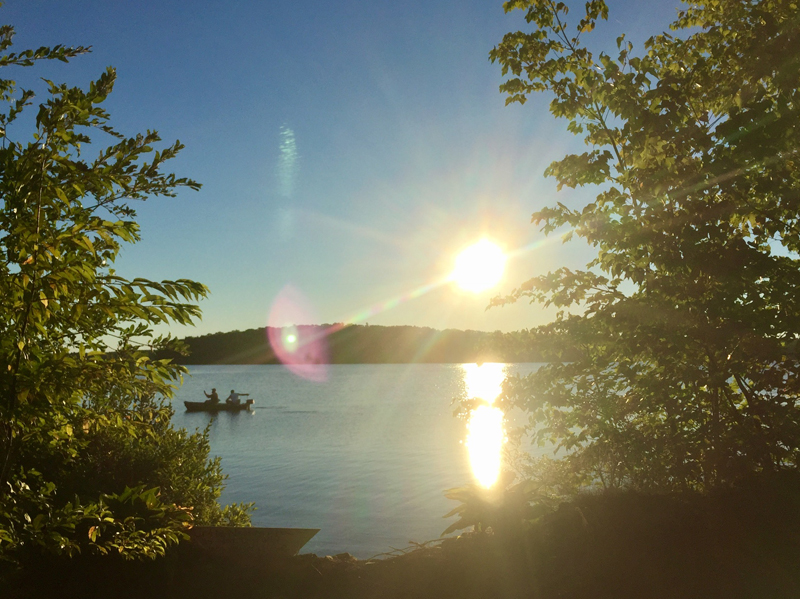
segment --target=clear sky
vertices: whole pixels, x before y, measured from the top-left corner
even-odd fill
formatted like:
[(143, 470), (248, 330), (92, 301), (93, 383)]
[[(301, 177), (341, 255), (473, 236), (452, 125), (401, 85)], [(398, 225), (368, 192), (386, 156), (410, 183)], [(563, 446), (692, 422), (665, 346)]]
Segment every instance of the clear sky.
[[(182, 191), (177, 198), (159, 198), (137, 205), (144, 241), (125, 249), (117, 264), (120, 274), (155, 279), (191, 278), (207, 284), (212, 294), (201, 305), (204, 317), (195, 329), (175, 329), (182, 336), (263, 326), (282, 289), (282, 301), (295, 301), (303, 324), (345, 322), (511, 331), (542, 324), (553, 314), (527, 304), (484, 311), (490, 297), (557, 266), (581, 266), (590, 255), (580, 244), (545, 240), (530, 223), (530, 213), (556, 201), (581, 203), (587, 192), (556, 192), (554, 181), (541, 175), (548, 163), (582, 147), (548, 111), (546, 96), (533, 97), (526, 105), (503, 106), (500, 67), (488, 62), (488, 53), (506, 32), (527, 27), (520, 12), (505, 15), (500, 1), (480, 0), (328, 0), (8, 0), (0, 11), (0, 21), (16, 26), (15, 49), (58, 44), (93, 46), (93, 53), (71, 61), (5, 74), (28, 82), (30, 74), (84, 87), (109, 64), (117, 68), (118, 83), (107, 104), (116, 128), (127, 134), (156, 128), (167, 142), (179, 139), (187, 146), (171, 169), (204, 184), (201, 192)], [(527, 247), (508, 263), (505, 276), (495, 290), (473, 295), (436, 283), (447, 275), (459, 250), (486, 235), (511, 252)], [(610, 1), (610, 17), (595, 37), (602, 47), (624, 31), (635, 43), (665, 29), (674, 16), (678, 0)]]

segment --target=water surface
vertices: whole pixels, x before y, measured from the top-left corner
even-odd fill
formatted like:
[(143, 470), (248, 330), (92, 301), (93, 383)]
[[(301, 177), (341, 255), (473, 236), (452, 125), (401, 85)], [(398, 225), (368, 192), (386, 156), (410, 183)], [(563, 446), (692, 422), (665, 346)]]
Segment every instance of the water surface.
[[(280, 365), (194, 366), (175, 399), (175, 425), (192, 430), (210, 425), (211, 454), (220, 456), (229, 481), (221, 499), (224, 503), (254, 501), (258, 509), (252, 517), (255, 526), (321, 528), (302, 552), (333, 554), (346, 551), (361, 558), (435, 538), (452, 522), (441, 517), (456, 505), (443, 497), (442, 490), (473, 481), (465, 440), (467, 423), (453, 417), (452, 399), (465, 393), (464, 367), (448, 364), (330, 365), (326, 382), (313, 382), (296, 376)], [(223, 400), (231, 390), (248, 393), (256, 401), (253, 412), (217, 414), (185, 413), (182, 400), (200, 401), (214, 386)], [(529, 372), (536, 365), (513, 365), (511, 370)]]

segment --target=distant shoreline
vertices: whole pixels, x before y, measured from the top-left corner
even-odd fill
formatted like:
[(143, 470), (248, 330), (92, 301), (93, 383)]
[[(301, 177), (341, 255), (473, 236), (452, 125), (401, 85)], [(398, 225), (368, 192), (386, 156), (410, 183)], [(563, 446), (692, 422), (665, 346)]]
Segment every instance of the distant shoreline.
[(564, 351), (552, 345), (547, 346), (538, 341), (534, 332), (526, 330), (512, 333), (432, 329), (426, 327), (400, 326), (350, 325), (303, 325), (285, 329), (259, 328), (183, 338), (190, 354), (185, 356), (172, 352), (160, 352), (156, 358), (169, 358), (182, 365), (257, 364), (281, 364), (285, 355), (294, 358), (298, 356), (307, 363), (324, 364), (404, 364), (415, 363), (448, 364), (486, 362), (521, 363), (568, 359), (575, 355), (574, 351)]

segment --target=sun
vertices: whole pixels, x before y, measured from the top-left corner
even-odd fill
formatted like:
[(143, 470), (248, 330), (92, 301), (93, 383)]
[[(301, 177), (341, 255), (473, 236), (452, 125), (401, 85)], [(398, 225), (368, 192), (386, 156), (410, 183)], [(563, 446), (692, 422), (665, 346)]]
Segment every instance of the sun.
[(497, 285), (501, 279), (505, 269), (506, 258), (501, 249), (497, 245), (486, 239), (483, 239), (466, 248), (457, 256), (454, 270), (450, 278), (462, 289), (474, 293), (479, 293)]

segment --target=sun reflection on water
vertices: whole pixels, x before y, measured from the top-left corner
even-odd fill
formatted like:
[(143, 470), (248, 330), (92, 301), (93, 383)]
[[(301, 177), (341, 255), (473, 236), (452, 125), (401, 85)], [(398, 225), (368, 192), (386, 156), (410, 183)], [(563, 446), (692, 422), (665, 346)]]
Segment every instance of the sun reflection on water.
[(505, 438), (503, 427), (503, 414), (501, 410), (491, 405), (500, 393), (504, 377), (505, 364), (487, 363), (482, 365), (468, 364), (463, 366), (467, 397), (480, 399), (486, 402), (472, 411), (468, 425), (467, 445), (473, 474), (481, 486), (489, 489), (497, 480), (500, 473), (502, 448)]

